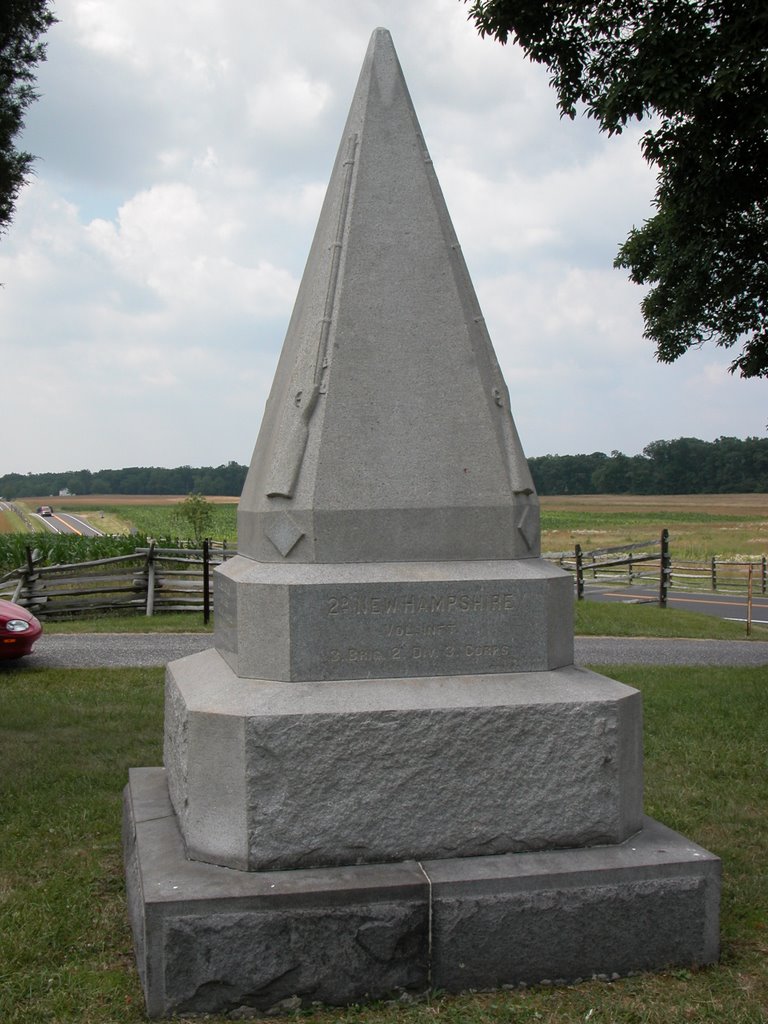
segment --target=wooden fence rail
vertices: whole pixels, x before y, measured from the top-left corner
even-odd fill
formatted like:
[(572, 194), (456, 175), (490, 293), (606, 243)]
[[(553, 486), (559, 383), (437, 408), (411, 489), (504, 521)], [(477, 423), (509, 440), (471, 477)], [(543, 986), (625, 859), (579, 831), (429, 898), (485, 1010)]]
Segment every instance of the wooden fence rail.
[[(86, 616), (96, 612), (133, 612), (150, 616), (160, 611), (201, 611), (207, 623), (214, 605), (210, 570), (236, 554), (236, 550), (206, 541), (200, 549), (147, 547), (137, 549), (131, 554), (69, 564), (42, 566), (40, 554), (28, 546), (26, 564), (0, 577), (0, 596), (30, 608), (39, 618)], [(768, 593), (768, 567), (766, 557), (750, 561), (712, 558), (705, 561), (671, 561), (668, 530), (662, 530), (658, 540), (585, 551), (577, 544), (573, 552), (545, 553), (542, 557), (573, 573), (577, 597), (583, 599), (585, 580), (625, 586), (635, 584), (658, 586), (658, 603), (665, 607), (669, 588)]]
[(583, 599), (585, 580), (591, 580), (604, 585), (659, 585), (659, 605), (666, 606), (669, 589), (686, 590), (710, 589), (714, 591), (747, 593), (753, 591), (765, 595), (768, 591), (768, 561), (765, 556), (752, 560), (735, 560), (713, 557), (705, 561), (672, 560), (668, 532), (665, 528), (658, 539), (627, 545), (583, 551), (580, 545), (576, 544), (573, 552), (544, 553), (544, 558), (573, 573), (577, 597)]
[[(672, 574), (669, 550), (669, 532), (663, 529), (658, 540), (649, 540), (627, 545), (596, 549), (586, 552), (577, 543), (573, 553), (565, 552), (544, 555), (548, 560), (553, 561), (566, 570), (573, 572), (577, 598), (581, 600), (584, 596), (585, 578), (604, 583), (618, 583), (629, 585), (635, 581), (644, 583), (657, 582), (659, 587), (659, 605), (665, 608)], [(656, 562), (658, 566), (655, 572), (646, 572), (645, 566)]]
[(765, 595), (768, 590), (768, 559), (763, 555), (760, 559), (746, 560), (728, 560), (712, 558), (705, 561), (682, 560), (676, 564), (676, 582), (681, 586), (705, 587), (714, 591), (731, 592), (742, 592), (748, 585), (751, 574), (754, 588)]
[(154, 544), (130, 554), (71, 564), (42, 566), (40, 554), (28, 547), (26, 564), (0, 578), (0, 595), (27, 607), (42, 619), (87, 615), (94, 613), (132, 611), (150, 616), (158, 612), (173, 611), (201, 611), (207, 623), (212, 609), (212, 589), (210, 585), (210, 570), (236, 554), (235, 550), (205, 541), (201, 549), (160, 548)]

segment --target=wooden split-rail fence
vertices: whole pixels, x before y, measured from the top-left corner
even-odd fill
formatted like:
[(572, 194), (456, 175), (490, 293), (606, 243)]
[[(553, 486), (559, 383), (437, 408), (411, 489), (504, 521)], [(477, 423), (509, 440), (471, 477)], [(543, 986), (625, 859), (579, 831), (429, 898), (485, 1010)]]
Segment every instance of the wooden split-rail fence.
[(573, 551), (544, 554), (544, 558), (573, 573), (577, 597), (583, 600), (585, 583), (592, 582), (609, 585), (658, 587), (658, 605), (666, 606), (670, 588), (677, 590), (710, 590), (723, 593), (766, 594), (768, 590), (768, 561), (765, 556), (751, 560), (738, 560), (713, 557), (703, 561), (672, 559), (669, 540), (669, 530), (663, 529), (658, 539), (625, 545), (584, 551), (578, 543)]
[(669, 532), (665, 528), (657, 539), (586, 551), (577, 542), (573, 551), (543, 554), (546, 559), (573, 573), (577, 598), (584, 599), (585, 582), (591, 581), (603, 584), (616, 583), (627, 585), (634, 583), (645, 585), (658, 584), (658, 603), (663, 607), (667, 605), (668, 592), (672, 579), (672, 568), (669, 547)]
[[(0, 596), (25, 606), (44, 619), (129, 611), (150, 616), (158, 612), (192, 611), (202, 612), (207, 623), (213, 609), (212, 569), (237, 553), (236, 549), (206, 541), (201, 548), (162, 548), (153, 543), (130, 554), (77, 563), (43, 566), (39, 554), (28, 547), (26, 564), (0, 577)], [(749, 561), (714, 558), (704, 561), (671, 560), (668, 530), (664, 529), (657, 539), (626, 545), (584, 551), (577, 543), (573, 551), (543, 554), (544, 558), (573, 573), (576, 596), (582, 600), (587, 583), (649, 586), (657, 589), (659, 606), (666, 607), (670, 588), (765, 595), (768, 591), (768, 568), (765, 557)]]
[(26, 607), (42, 619), (133, 611), (150, 616), (160, 612), (194, 611), (203, 613), (205, 622), (209, 620), (213, 605), (212, 570), (238, 552), (205, 540), (201, 548), (162, 548), (153, 543), (130, 554), (77, 563), (46, 566), (42, 565), (39, 553), (27, 547), (27, 563), (0, 578), (0, 595)]

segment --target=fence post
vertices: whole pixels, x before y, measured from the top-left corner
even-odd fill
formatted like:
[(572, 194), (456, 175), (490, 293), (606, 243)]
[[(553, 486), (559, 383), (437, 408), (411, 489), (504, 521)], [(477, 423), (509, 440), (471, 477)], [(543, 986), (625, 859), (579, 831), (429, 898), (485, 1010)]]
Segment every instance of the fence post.
[(576, 542), (575, 549), (576, 581), (577, 600), (582, 600), (584, 595), (583, 562), (583, 558), (581, 545)]
[(671, 569), (671, 564), (669, 550), (669, 533), (668, 529), (664, 528), (661, 533), (660, 544), (660, 575), (659, 606), (666, 609), (667, 603), (668, 589), (670, 581)]
[(711, 586), (713, 591), (717, 591), (717, 575), (716, 560), (716, 556), (712, 556), (711, 563)]
[(764, 596), (766, 594), (767, 574), (767, 568), (768, 560), (764, 554), (761, 561), (761, 592)]
[(751, 630), (753, 607), (753, 564), (750, 560), (748, 567), (747, 598), (747, 609), (746, 632), (747, 637), (751, 635)]
[(146, 617), (153, 617), (154, 603), (155, 573), (155, 560), (154, 556), (155, 542), (153, 539), (150, 544), (147, 554), (147, 584), (146, 607)]
[(19, 572), (19, 578), (15, 589), (10, 601), (14, 603), (19, 603), (21, 599), (21, 595), (26, 581), (27, 585), (31, 581), (34, 571), (34, 557), (30, 545), (25, 546), (27, 568), (20, 567)]
[(41, 559), (40, 552), (36, 549), (33, 551), (30, 545), (25, 545), (26, 559), (26, 569), (21, 568), (20, 577), (11, 600), (15, 603), (21, 601), (21, 595), (26, 583), (28, 591), (26, 602), (28, 605), (33, 597), (32, 591), (33, 585), (37, 577), (35, 571), (35, 563)]
[(210, 585), (209, 562), (209, 541), (206, 537), (203, 542), (203, 596), (204, 608), (203, 610), (204, 624), (208, 624), (210, 617)]

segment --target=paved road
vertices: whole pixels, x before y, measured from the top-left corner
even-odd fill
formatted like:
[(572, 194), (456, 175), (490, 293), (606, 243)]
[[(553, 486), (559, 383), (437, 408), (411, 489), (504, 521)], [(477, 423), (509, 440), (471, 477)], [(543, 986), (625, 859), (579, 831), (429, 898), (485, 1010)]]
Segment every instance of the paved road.
[[(42, 636), (32, 656), (17, 663), (0, 663), (0, 669), (29, 666), (42, 667), (87, 667), (146, 666), (163, 665), (167, 662), (213, 646), (213, 636), (209, 634), (62, 634)], [(674, 640), (638, 638), (585, 638), (576, 638), (576, 662), (580, 664), (647, 664), (768, 666), (768, 641)]]
[(44, 516), (33, 512), (30, 517), (45, 528), (54, 533), (71, 535), (92, 536), (102, 536), (101, 531), (79, 518), (68, 513), (54, 512), (50, 515)]
[(576, 650), (576, 662), (580, 664), (621, 664), (733, 666), (768, 666), (768, 641), (683, 640), (677, 639), (589, 637), (577, 637), (575, 642)]
[[(747, 613), (747, 600), (746, 593), (729, 593), (725, 591), (715, 591), (693, 592), (671, 589), (668, 596), (668, 606), (680, 610), (704, 613), (728, 620), (745, 622)], [(585, 587), (585, 596), (590, 600), (630, 604), (645, 603), (656, 603), (658, 599), (658, 587), (647, 587), (636, 585), (629, 587), (612, 586), (608, 587), (588, 583)], [(753, 597), (752, 622), (756, 625), (768, 625), (768, 596), (761, 594), (758, 581), (754, 586)]]

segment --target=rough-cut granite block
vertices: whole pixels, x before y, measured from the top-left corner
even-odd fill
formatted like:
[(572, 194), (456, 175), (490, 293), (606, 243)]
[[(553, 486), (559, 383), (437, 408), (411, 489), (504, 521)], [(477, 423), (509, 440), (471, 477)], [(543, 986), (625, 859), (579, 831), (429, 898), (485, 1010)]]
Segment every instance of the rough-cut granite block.
[(441, 562), (390, 562), (377, 564), (311, 565), (263, 563), (236, 555), (215, 571), (216, 647), (239, 677), (295, 681), (543, 671), (573, 664), (573, 581), (569, 574), (539, 558)]
[(454, 991), (545, 980), (560, 981), (715, 961), (718, 953), (719, 861), (706, 851), (648, 818), (642, 831), (623, 844), (611, 847), (441, 861), (262, 873), (240, 872), (187, 860), (161, 768), (132, 769), (124, 800), (124, 846), (129, 909), (138, 965), (150, 1017), (250, 1009), (261, 1012), (282, 1004), (349, 1003), (433, 987)]
[(648, 970), (674, 964), (700, 965), (717, 961), (719, 949), (720, 860), (714, 855), (654, 820), (645, 817), (643, 831), (618, 846), (463, 860), (430, 861), (422, 865), (432, 881), (432, 954), (431, 977), (433, 987), (457, 992), (472, 988), (491, 988), (510, 984), (565, 981)]
[(246, 871), (478, 855), (620, 842), (640, 828), (642, 812), (641, 696), (633, 688), (574, 666), (551, 672), (504, 675), (344, 681), (300, 684), (239, 679), (214, 649), (168, 665), (165, 760), (172, 799), (191, 857)]
[(297, 994), (306, 1002), (337, 1004), (380, 998), (405, 990), (422, 990), (428, 986), (428, 882), (416, 862), (261, 874), (235, 871), (187, 860), (162, 769), (131, 769), (124, 801), (124, 845), (129, 910), (138, 964), (150, 1017), (182, 1013), (222, 1012), (244, 1006), (265, 1009)]

